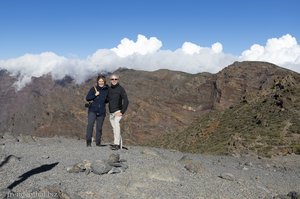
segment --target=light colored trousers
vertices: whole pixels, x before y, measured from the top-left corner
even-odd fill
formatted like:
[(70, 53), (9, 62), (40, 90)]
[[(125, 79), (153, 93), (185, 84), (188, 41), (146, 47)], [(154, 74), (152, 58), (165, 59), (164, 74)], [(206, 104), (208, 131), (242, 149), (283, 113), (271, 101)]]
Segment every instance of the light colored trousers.
[(116, 145), (120, 145), (120, 149), (122, 146), (122, 140), (120, 126), (120, 121), (122, 118), (122, 116), (117, 116), (114, 114), (121, 111), (117, 111), (113, 113), (110, 113), (110, 122), (113, 129), (114, 139), (114, 144)]

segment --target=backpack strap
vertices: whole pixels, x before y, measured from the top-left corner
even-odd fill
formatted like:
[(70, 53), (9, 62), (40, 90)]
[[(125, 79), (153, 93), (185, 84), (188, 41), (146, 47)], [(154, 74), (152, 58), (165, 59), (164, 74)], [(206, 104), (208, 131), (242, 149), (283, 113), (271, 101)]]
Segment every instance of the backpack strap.
[(97, 90), (96, 86), (94, 86), (95, 93), (98, 92), (99, 92), (99, 96), (100, 95), (100, 91)]
[(96, 86), (94, 86), (95, 93), (96, 91), (97, 93), (98, 89), (97, 91)]

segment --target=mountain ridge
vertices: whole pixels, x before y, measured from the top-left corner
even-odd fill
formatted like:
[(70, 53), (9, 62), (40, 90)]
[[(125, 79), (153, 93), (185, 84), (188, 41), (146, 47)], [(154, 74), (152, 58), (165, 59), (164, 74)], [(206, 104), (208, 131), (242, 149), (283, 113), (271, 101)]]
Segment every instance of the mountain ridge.
[[(261, 97), (264, 92), (274, 85), (274, 79), (280, 77), (293, 76), (297, 85), (299, 84), (299, 74), (267, 62), (252, 62), (235, 62), (215, 74), (205, 73), (191, 74), (163, 69), (151, 72), (128, 69), (121, 69), (117, 71), (121, 77), (121, 85), (126, 89), (130, 102), (129, 108), (123, 119), (122, 128), (124, 143), (134, 145), (148, 145), (151, 139), (165, 139), (164, 135), (176, 132), (182, 132), (204, 115), (212, 111), (219, 112), (230, 110), (241, 103)], [(13, 134), (31, 134), (39, 136), (49, 136), (60, 135), (84, 138), (86, 125), (86, 110), (84, 106), (84, 99), (87, 92), (95, 83), (95, 77), (80, 85), (75, 84), (71, 77), (66, 77), (62, 80), (53, 81), (49, 75), (38, 78), (32, 78), (32, 82), (16, 93), (12, 86), (16, 79), (2, 71), (0, 82), (0, 106), (1, 110), (0, 117), (0, 133), (9, 132)], [(107, 141), (112, 139), (112, 132), (107, 118), (104, 123), (103, 140)], [(292, 98), (298, 101), (299, 95), (292, 94)], [(161, 143), (160, 146), (166, 147)]]
[(282, 76), (278, 75), (268, 80), (273, 83), (268, 83), (269, 87), (263, 85), (259, 87), (260, 93), (247, 93), (241, 99), (240, 103), (233, 105), (222, 111), (213, 111), (204, 116), (184, 130), (179, 132), (173, 132), (171, 136), (162, 137), (160, 140), (153, 143), (154, 145), (178, 149), (182, 151), (223, 154), (242, 153), (249, 153), (254, 152), (260, 155), (266, 156), (279, 155), (285, 155), (289, 153), (293, 153), (300, 154), (300, 102), (299, 104), (300, 94), (299, 77), (292, 73), (287, 73)]

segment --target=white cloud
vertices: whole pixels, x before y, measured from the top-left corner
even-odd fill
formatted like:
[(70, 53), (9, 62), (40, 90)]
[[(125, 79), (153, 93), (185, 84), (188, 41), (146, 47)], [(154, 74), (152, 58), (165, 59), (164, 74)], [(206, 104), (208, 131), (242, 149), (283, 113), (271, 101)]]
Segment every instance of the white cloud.
[(192, 55), (193, 54), (198, 54), (200, 52), (201, 48), (201, 47), (197, 45), (190, 42), (184, 42), (184, 44), (182, 46), (182, 50), (184, 53)]
[(52, 52), (44, 52), (40, 54), (26, 54), (20, 57), (14, 59), (4, 60), (0, 60), (0, 68), (8, 70), (13, 76), (17, 76), (18, 80), (15, 84), (16, 89), (18, 90), (24, 87), (28, 83), (30, 82), (32, 77), (40, 77), (46, 74), (51, 74), (53, 79), (61, 79), (67, 75), (73, 77), (77, 83), (80, 83), (90, 76), (91, 73), (98, 70), (91, 69), (90, 63), (84, 60), (69, 59), (61, 56), (59, 56)]
[[(195, 54), (199, 54), (202, 52), (200, 51), (205, 52), (205, 49), (209, 49), (209, 48), (202, 47), (190, 42), (184, 42), (184, 43), (181, 48), (184, 53), (192, 55)], [(212, 45), (210, 50), (211, 50), (212, 53), (222, 53), (223, 47), (221, 43), (217, 42)]]
[(213, 49), (211, 50), (215, 53), (221, 53), (223, 49), (223, 47), (221, 43), (217, 42), (218, 43), (214, 43), (211, 48)]
[(275, 64), (295, 71), (300, 72), (300, 46), (297, 42), (296, 38), (295, 38), (288, 34), (287, 34), (279, 38), (275, 38), (269, 39), (268, 40), (265, 47), (257, 44), (252, 45), (250, 49), (244, 51), (240, 57), (239, 58), (240, 60), (259, 61), (265, 61), (270, 62)]
[(129, 38), (125, 38), (121, 40), (121, 44), (119, 44), (117, 48), (112, 48), (111, 50), (115, 52), (118, 56), (122, 57), (126, 57), (130, 55), (132, 55), (136, 53), (138, 54), (145, 55), (149, 53), (153, 53), (160, 49), (162, 45), (162, 42), (157, 39), (156, 37), (152, 37), (148, 39), (144, 36), (139, 34), (136, 42), (133, 41), (128, 39)]
[(267, 61), (298, 72), (300, 71), (300, 47), (295, 38), (288, 34), (278, 38), (274, 38), (267, 41), (266, 46), (255, 44), (245, 51), (238, 57), (224, 53), (222, 44), (218, 42), (211, 45), (211, 47), (202, 47), (196, 44), (189, 42), (184, 42), (181, 48), (174, 51), (168, 50), (161, 50), (162, 42), (154, 37), (147, 38), (142, 35), (138, 35), (137, 41), (135, 42), (126, 38), (122, 40), (118, 47), (110, 49), (100, 49), (85, 59), (69, 58), (58, 55), (52, 52), (45, 52), (38, 54), (27, 54), (17, 58), (5, 60), (0, 60), (0, 68), (8, 70), (13, 75), (18, 77), (18, 82), (15, 83), (16, 88), (20, 89), (30, 82), (32, 77), (39, 77), (46, 74), (52, 75), (53, 79), (60, 79), (67, 75), (73, 77), (77, 83), (81, 83), (92, 76), (102, 71), (112, 72), (120, 67), (151, 71), (164, 68), (166, 69), (182, 71), (190, 73), (208, 72), (215, 73), (227, 66), (235, 61), (251, 60), (256, 61)]
[(39, 77), (52, 71), (56, 66), (63, 65), (61, 64), (67, 61), (67, 59), (66, 58), (57, 56), (57, 55), (51, 52), (45, 52), (38, 55), (26, 54), (20, 57), (14, 59), (10, 59), (5, 61), (0, 61), (0, 68), (2, 68), (7, 69), (10, 73), (11, 71), (12, 75), (18, 76), (19, 81), (15, 83), (16, 87), (20, 88), (31, 81), (31, 77)]

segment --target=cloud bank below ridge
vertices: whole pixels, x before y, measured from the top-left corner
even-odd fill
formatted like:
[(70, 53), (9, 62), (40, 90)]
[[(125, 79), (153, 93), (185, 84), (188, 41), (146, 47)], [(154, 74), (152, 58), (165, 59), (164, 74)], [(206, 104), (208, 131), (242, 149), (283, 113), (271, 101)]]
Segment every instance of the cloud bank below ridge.
[(265, 46), (254, 44), (248, 49), (244, 51), (238, 57), (230, 54), (224, 53), (222, 44), (217, 42), (208, 47), (203, 47), (190, 42), (186, 42), (179, 48), (173, 51), (169, 50), (161, 50), (162, 42), (155, 37), (146, 38), (144, 35), (138, 35), (137, 40), (133, 41), (127, 38), (122, 39), (120, 43), (117, 47), (110, 49), (100, 49), (85, 59), (69, 58), (55, 54), (54, 52), (43, 52), (39, 54), (26, 54), (20, 57), (6, 60), (0, 60), (0, 69), (5, 69), (13, 75), (19, 77), (15, 85), (17, 89), (20, 89), (30, 82), (32, 77), (40, 77), (46, 74), (51, 74), (53, 79), (60, 79), (67, 75), (75, 79), (76, 83), (81, 83), (90, 77), (103, 71), (111, 72), (121, 67), (133, 69), (151, 71), (163, 68), (191, 73), (207, 72), (216, 73), (228, 65), (236, 61), (267, 61), (300, 73), (300, 46), (292, 35), (286, 34), (279, 38), (272, 38), (267, 41)]

